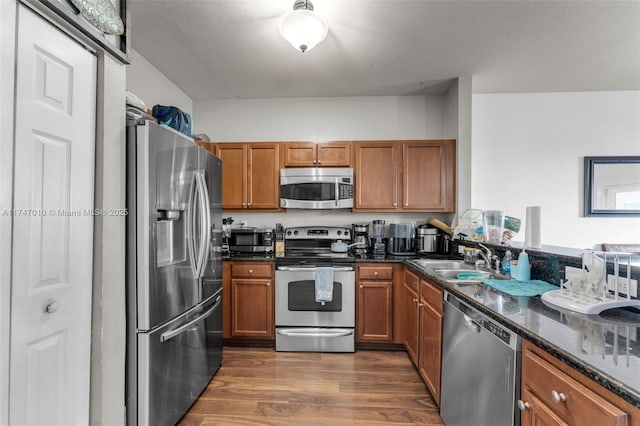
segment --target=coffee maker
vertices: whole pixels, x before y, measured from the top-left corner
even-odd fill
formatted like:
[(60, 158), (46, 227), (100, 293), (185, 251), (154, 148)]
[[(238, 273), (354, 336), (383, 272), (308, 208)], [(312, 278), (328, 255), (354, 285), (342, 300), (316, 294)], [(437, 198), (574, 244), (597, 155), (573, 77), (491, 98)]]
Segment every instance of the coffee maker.
[(231, 234), (231, 226), (234, 221), (232, 217), (222, 218), (222, 245), (221, 249), (223, 254), (230, 254), (230, 249), (229, 242)]
[(369, 249), (369, 224), (352, 224), (352, 240), (356, 245), (352, 246), (351, 249), (352, 253), (358, 255), (363, 255), (367, 253)]
[(388, 252), (393, 255), (408, 255), (415, 254), (416, 251), (415, 246), (415, 226), (411, 223), (400, 223), (398, 224), (390, 224), (389, 227)]

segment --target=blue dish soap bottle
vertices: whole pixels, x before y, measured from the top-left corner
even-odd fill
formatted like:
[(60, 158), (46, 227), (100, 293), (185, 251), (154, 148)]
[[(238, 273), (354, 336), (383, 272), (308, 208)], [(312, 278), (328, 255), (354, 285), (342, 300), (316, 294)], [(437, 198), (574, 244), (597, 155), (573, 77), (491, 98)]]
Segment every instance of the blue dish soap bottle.
[(511, 262), (513, 259), (512, 253), (510, 250), (506, 250), (504, 257), (503, 257), (501, 265), (503, 273), (507, 276), (511, 276)]

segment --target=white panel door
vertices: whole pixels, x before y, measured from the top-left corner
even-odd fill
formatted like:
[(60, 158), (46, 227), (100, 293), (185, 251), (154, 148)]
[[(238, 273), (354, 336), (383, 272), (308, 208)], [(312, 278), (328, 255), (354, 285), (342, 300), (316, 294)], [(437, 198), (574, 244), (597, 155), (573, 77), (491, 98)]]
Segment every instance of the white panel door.
[(62, 32), (27, 8), (20, 5), (18, 16), (14, 198), (14, 221), (12, 275), (9, 417), (11, 425), (87, 425), (89, 420), (89, 393), (93, 224), (94, 161), (97, 65), (95, 56)]

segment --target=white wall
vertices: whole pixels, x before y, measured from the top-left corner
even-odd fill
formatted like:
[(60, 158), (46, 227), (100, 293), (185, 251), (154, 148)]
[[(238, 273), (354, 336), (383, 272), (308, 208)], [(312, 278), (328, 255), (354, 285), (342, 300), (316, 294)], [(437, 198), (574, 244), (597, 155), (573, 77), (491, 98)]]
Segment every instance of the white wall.
[[(383, 96), (377, 97), (305, 98), (241, 100), (214, 100), (194, 102), (194, 117), (200, 131), (210, 134), (212, 141), (306, 141), (319, 142), (335, 140), (396, 139), (442, 139), (445, 135), (445, 110), (443, 96)], [(450, 215), (438, 214), (392, 213), (367, 214), (341, 210), (321, 211), (317, 210), (289, 211), (285, 213), (228, 213), (236, 220), (246, 220), (250, 226), (255, 225), (274, 226), (276, 222), (288, 226), (317, 225), (332, 225), (337, 226), (380, 219), (398, 223), (407, 222), (425, 223), (429, 215), (448, 222)]]
[[(96, 216), (94, 223), (94, 241), (91, 370), (90, 425), (115, 425), (124, 424), (125, 412), (124, 404), (126, 331), (125, 286), (125, 216)], [(107, 55), (99, 54), (98, 69), (98, 111), (96, 149), (96, 189), (94, 199), (94, 207), (105, 210), (125, 208), (125, 88), (126, 75), (124, 66)]]
[(444, 98), (444, 137), (448, 138), (457, 139), (456, 150), (456, 211), (463, 211), (471, 207), (470, 183), (471, 177), (471, 108), (472, 88), (471, 77), (467, 76), (462, 76), (457, 78), (455, 83), (446, 94)]
[(305, 141), (320, 142), (334, 140), (393, 139), (423, 139), (443, 137), (443, 107), (442, 96), (382, 96), (376, 97), (308, 98), (194, 101), (194, 117), (199, 129), (211, 136), (212, 141)]
[[(193, 102), (191, 98), (163, 74), (152, 64), (132, 48), (130, 56), (131, 64), (127, 67), (126, 84), (128, 90), (143, 100), (149, 109), (157, 104), (175, 106), (190, 114), (193, 112)], [(194, 130), (198, 127), (195, 121)]]
[[(473, 96), (472, 159), (471, 195), (473, 208), (504, 210), (509, 215), (525, 219), (526, 206), (541, 205), (543, 215), (542, 234), (543, 244), (577, 248), (599, 248), (600, 243), (640, 243), (640, 218), (583, 217), (583, 156), (640, 155), (640, 91), (622, 91), (617, 92), (588, 92), (521, 94), (479, 94)], [(514, 240), (523, 241), (525, 231), (521, 230)]]

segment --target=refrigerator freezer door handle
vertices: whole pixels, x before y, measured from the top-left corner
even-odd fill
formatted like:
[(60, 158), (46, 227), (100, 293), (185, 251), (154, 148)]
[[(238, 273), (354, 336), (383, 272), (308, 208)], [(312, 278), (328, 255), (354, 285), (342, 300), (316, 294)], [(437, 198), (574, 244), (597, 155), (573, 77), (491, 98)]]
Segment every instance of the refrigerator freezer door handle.
[(200, 230), (201, 234), (200, 237), (201, 243), (199, 257), (198, 256), (199, 264), (198, 269), (199, 273), (198, 277), (203, 277), (210, 248), (210, 227), (211, 223), (210, 212), (210, 205), (207, 185), (203, 173), (197, 173), (197, 177), (199, 184), (199, 188), (200, 194), (199, 198), (200, 206), (200, 215), (201, 225)]
[(197, 180), (194, 174), (189, 194), (186, 228), (187, 228), (187, 243), (189, 259), (190, 264), (194, 277), (198, 277), (198, 266), (196, 263), (195, 257), (194, 226), (195, 200), (194, 200), (197, 189)]
[(173, 338), (182, 333), (187, 329), (191, 327), (195, 324), (209, 317), (219, 306), (221, 302), (221, 296), (218, 296), (215, 303), (212, 308), (211, 308), (203, 314), (195, 319), (175, 329), (162, 334), (160, 337), (160, 341), (163, 343)]

